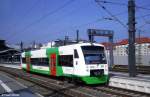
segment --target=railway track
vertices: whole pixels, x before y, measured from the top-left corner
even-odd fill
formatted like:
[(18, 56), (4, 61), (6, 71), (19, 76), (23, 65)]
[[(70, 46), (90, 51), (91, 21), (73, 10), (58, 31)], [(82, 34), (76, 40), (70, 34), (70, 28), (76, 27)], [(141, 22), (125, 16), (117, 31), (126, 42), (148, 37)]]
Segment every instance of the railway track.
[[(47, 93), (44, 95), (42, 96), (47, 97), (53, 97), (52, 95), (56, 95), (57, 94), (61, 95), (60, 97), (88, 97), (111, 97), (109, 96), (108, 95), (101, 92), (98, 92), (92, 89), (88, 90), (86, 90), (81, 86), (68, 83), (64, 83), (63, 81), (55, 79), (52, 79), (48, 77), (34, 74), (29, 73), (25, 72), (22, 70), (8, 68), (4, 67), (0, 67), (0, 71), (2, 71), (11, 75), (16, 79), (17, 78), (19, 78), (33, 83), (41, 87), (42, 88), (44, 88), (48, 90), (53, 91), (52, 93)], [(59, 96), (54, 96), (54, 97), (58, 97)]]
[(59, 95), (61, 97), (148, 97), (150, 96), (149, 94), (141, 93), (133, 91), (126, 90), (112, 87), (102, 85), (100, 86), (89, 86), (78, 84), (66, 83), (63, 81), (56, 79), (52, 79), (48, 77), (34, 74), (28, 73), (22, 70), (8, 68), (4, 67), (0, 67), (0, 71), (2, 71), (9, 74), (12, 77), (16, 78), (16, 77), (33, 83), (39, 86), (40, 87), (44, 88), (51, 91), (54, 91), (50, 93), (46, 93), (42, 96), (50, 97), (48, 96), (53, 97), (53, 96), (51, 95), (55, 95), (54, 97), (59, 97), (57, 96)]
[[(114, 65), (111, 70), (113, 71), (122, 72), (128, 72), (128, 65)], [(136, 66), (137, 72), (141, 74), (150, 74), (150, 66)]]

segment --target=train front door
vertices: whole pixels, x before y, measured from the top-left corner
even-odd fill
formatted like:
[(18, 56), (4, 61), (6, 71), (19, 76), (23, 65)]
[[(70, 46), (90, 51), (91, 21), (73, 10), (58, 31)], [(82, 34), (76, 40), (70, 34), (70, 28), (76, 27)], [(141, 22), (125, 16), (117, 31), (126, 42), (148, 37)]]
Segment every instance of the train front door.
[(51, 54), (50, 57), (50, 73), (52, 76), (56, 76), (56, 54)]

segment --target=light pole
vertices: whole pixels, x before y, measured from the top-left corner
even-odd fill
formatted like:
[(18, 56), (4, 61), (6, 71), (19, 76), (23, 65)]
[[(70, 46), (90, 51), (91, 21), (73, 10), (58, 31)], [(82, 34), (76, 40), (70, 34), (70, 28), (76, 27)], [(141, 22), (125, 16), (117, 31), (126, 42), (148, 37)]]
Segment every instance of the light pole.
[(133, 0), (129, 0), (128, 3), (128, 29), (129, 27), (128, 31), (129, 35), (128, 40), (129, 47), (128, 48), (129, 53), (128, 58), (128, 62), (129, 72), (129, 76), (132, 77), (136, 77), (136, 66), (135, 62), (136, 64), (135, 57), (135, 31), (136, 33), (135, 27), (135, 23), (136, 25), (135, 20), (135, 1)]

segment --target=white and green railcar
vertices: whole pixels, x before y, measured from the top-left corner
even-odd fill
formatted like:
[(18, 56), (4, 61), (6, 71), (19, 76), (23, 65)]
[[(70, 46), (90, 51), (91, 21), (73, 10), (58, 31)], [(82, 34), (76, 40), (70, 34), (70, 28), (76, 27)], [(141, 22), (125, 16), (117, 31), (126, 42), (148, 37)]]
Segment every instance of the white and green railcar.
[(77, 44), (67, 45), (65, 46), (55, 47), (43, 49), (36, 50), (25, 52), (22, 53), (22, 58), (21, 67), (26, 70), (28, 71), (45, 74), (47, 75), (61, 77), (69, 77), (73, 79), (77, 79), (86, 83), (87, 84), (94, 84), (107, 83), (108, 79), (108, 66), (107, 61), (105, 55), (105, 49), (103, 45), (94, 43), (93, 44), (89, 43), (79, 43)]

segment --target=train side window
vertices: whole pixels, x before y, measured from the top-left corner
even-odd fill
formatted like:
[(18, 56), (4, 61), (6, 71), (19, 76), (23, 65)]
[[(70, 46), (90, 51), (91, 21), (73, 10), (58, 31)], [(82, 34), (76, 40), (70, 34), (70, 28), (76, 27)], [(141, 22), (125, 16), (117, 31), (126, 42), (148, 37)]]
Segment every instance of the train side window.
[(69, 67), (73, 67), (73, 55), (60, 55), (59, 58), (59, 65)]
[(75, 48), (74, 53), (74, 58), (79, 58), (79, 56), (77, 50)]
[(48, 66), (49, 64), (48, 58), (41, 58), (41, 61), (40, 61), (42, 65)]
[(26, 64), (24, 63), (26, 63), (26, 59), (24, 58), (22, 58), (22, 63)]
[(36, 64), (36, 59), (35, 58), (31, 58), (31, 63), (32, 65)]
[(33, 65), (44, 66), (48, 66), (49, 64), (48, 58), (31, 58), (31, 64)]

